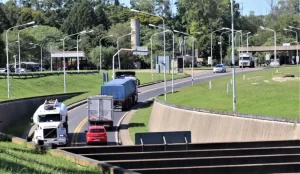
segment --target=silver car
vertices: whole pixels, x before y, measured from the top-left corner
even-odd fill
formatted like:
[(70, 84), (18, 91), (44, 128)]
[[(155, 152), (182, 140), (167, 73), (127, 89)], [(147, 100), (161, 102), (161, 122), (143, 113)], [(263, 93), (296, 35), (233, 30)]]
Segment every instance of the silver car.
[(6, 68), (0, 68), (0, 73), (4, 73), (7, 72)]
[(226, 67), (222, 64), (217, 64), (213, 69), (213, 73), (224, 72), (226, 72)]

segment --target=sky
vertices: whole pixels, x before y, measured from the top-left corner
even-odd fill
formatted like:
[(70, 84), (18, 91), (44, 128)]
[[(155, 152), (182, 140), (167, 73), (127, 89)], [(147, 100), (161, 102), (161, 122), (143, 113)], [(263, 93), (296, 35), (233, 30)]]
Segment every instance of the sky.
[[(268, 14), (268, 13), (270, 9), (268, 3), (266, 3), (270, 0), (237, 0), (237, 2), (239, 2), (241, 4), (240, 7), (243, 8), (241, 12), (242, 12), (242, 15), (249, 15), (250, 10), (255, 12), (255, 15), (263, 15)], [(130, 0), (120, 0), (120, 3), (124, 3), (125, 5), (129, 7), (130, 5)], [(1, 1), (6, 4), (7, 0), (0, 0)], [(174, 6), (173, 5), (174, 10), (173, 8), (174, 13), (176, 11), (176, 7)], [(172, 1), (175, 2), (175, 0)]]

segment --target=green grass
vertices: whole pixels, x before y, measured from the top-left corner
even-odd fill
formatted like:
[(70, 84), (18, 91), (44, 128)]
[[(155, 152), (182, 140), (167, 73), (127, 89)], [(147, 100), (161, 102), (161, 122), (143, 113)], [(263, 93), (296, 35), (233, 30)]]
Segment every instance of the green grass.
[[(16, 99), (30, 97), (47, 95), (54, 94), (60, 94), (64, 92), (64, 86), (63, 82), (64, 80), (63, 75), (59, 75), (55, 76), (50, 76), (37, 78), (23, 79), (16, 79), (10, 78), (11, 88), (10, 87), (11, 93), (11, 99)], [(74, 103), (75, 102), (86, 98), (90, 95), (98, 94), (100, 91), (100, 87), (102, 84), (102, 75), (98, 74), (91, 75), (66, 75), (67, 92), (86, 92), (79, 96), (73, 98), (66, 101), (66, 104)], [(7, 79), (0, 78), (0, 101), (4, 101), (7, 100)], [(137, 72), (137, 78), (139, 78), (142, 84), (152, 82), (151, 73), (143, 72)], [(164, 75), (160, 74), (160, 75), (155, 73), (154, 76), (155, 81), (162, 80)], [(187, 75), (181, 74), (175, 74), (173, 78), (181, 78)], [(171, 79), (171, 74), (167, 74), (167, 79)], [(111, 71), (109, 71), (109, 76), (111, 80)]]
[[(272, 74), (275, 73), (273, 69), (251, 73), (246, 73), (246, 80), (243, 80), (243, 75), (237, 75), (236, 78), (237, 113), (252, 114), (266, 116), (272, 116), (283, 117), (292, 119), (300, 117), (300, 80), (280, 82), (272, 81)], [(227, 94), (227, 83), (230, 83), (231, 77), (226, 77), (212, 80), (212, 89), (209, 89), (209, 83), (207, 82), (200, 83), (193, 86), (186, 87), (181, 89), (176, 93), (168, 95), (168, 103), (172, 103), (185, 106), (219, 111), (232, 112), (232, 88), (229, 94)], [(300, 73), (300, 67), (292, 67), (290, 68), (279, 68), (279, 72), (286, 73), (291, 73), (298, 77)], [(159, 96), (158, 99), (163, 100), (163, 96)], [(270, 82), (265, 82), (266, 79)]]
[(51, 155), (47, 152), (41, 152), (43, 151), (28, 148), (24, 145), (19, 145), (9, 142), (0, 142), (0, 173), (12, 174), (19, 173), (46, 173), (75, 174), (84, 174), (82, 173), (91, 174), (96, 174), (101, 172), (95, 168), (85, 167), (79, 166), (63, 158), (57, 157)]
[(152, 108), (153, 101), (149, 101), (149, 102), (145, 104), (140, 108), (139, 108), (133, 116), (130, 122), (129, 127), (129, 133), (131, 138), (134, 143), (135, 141), (135, 133), (149, 132), (148, 131), (148, 125), (151, 112)]

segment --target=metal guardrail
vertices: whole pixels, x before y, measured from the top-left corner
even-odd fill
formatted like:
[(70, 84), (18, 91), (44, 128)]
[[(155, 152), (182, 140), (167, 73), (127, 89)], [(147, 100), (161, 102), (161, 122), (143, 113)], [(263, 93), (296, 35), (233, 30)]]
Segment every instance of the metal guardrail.
[[(21, 74), (15, 73), (10, 73), (10, 76), (13, 78), (36, 78), (50, 76), (58, 75), (62, 75), (65, 73), (61, 71), (57, 71), (59, 72), (48, 72), (32, 73), (19, 73)], [(97, 74), (100, 72), (98, 71), (81, 71), (79, 72), (66, 72), (66, 74), (71, 75), (84, 75), (93, 74)], [(7, 77), (7, 73), (0, 73), (0, 78), (5, 78)]]

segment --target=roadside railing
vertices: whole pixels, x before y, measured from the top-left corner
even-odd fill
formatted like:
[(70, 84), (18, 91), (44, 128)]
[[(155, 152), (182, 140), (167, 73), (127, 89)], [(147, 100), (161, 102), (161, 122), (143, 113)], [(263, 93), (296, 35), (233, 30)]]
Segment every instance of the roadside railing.
[[(65, 73), (62, 71), (58, 71), (56, 72), (42, 72), (20, 73), (10, 73), (10, 76), (13, 78), (37, 78), (49, 76), (62, 75)], [(98, 71), (82, 71), (78, 72), (72, 71), (66, 71), (66, 74), (71, 75), (84, 75), (93, 74), (97, 74), (100, 72)], [(0, 78), (5, 78), (7, 77), (7, 73), (0, 73)]]

